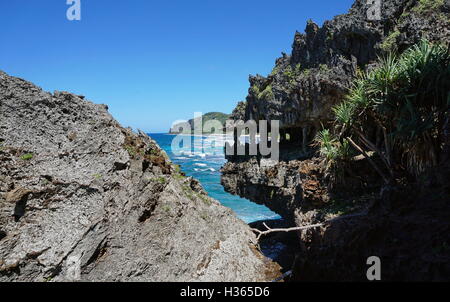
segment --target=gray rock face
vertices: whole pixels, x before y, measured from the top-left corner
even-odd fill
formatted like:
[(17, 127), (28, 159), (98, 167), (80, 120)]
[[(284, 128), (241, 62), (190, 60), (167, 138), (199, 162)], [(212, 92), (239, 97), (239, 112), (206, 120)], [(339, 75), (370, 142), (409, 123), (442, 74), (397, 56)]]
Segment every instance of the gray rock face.
[(245, 119), (264, 120), (279, 120), (283, 128), (298, 127), (312, 129), (320, 128), (321, 123), (328, 123), (331, 118), (331, 108), (343, 99), (358, 70), (367, 69), (376, 62), (378, 56), (392, 50), (403, 50), (416, 43), (422, 38), (446, 43), (450, 42), (450, 14), (447, 6), (431, 7), (421, 4), (416, 0), (389, 0), (381, 1), (381, 20), (370, 20), (367, 15), (370, 7), (365, 0), (356, 0), (348, 14), (337, 16), (320, 27), (312, 21), (308, 21), (304, 35), (296, 31), (291, 55), (284, 54), (277, 61), (271, 74), (266, 77), (258, 75), (249, 77), (250, 86), (245, 113)]
[(253, 159), (239, 163), (226, 163), (222, 169), (222, 184), (228, 192), (253, 200), (265, 205), (291, 222), (298, 222), (302, 212), (306, 212), (317, 207), (325, 205), (329, 200), (329, 195), (323, 169), (321, 165), (320, 160), (316, 159), (304, 161), (294, 160), (286, 162), (282, 161), (274, 165), (265, 164), (264, 158), (259, 161), (254, 157)]
[(242, 101), (238, 103), (238, 104), (233, 111), (230, 117), (230, 119), (236, 121), (241, 120), (245, 120), (245, 116), (246, 108), (247, 105), (246, 102)]
[[(367, 17), (367, 0), (356, 0), (348, 14), (338, 16), (321, 27), (309, 20), (304, 35), (296, 32), (291, 55), (284, 54), (277, 62), (270, 76), (250, 76), (250, 86), (245, 112), (245, 119), (266, 120), (279, 120), (281, 125), (280, 162), (268, 166), (261, 157), (229, 157), (228, 162), (222, 169), (222, 183), (227, 191), (245, 198), (264, 204), (287, 219), (293, 225), (302, 226), (328, 221), (336, 215), (345, 217), (327, 223), (323, 228), (299, 232), (299, 261), (294, 266), (294, 280), (366, 280), (365, 260), (372, 255), (381, 255), (393, 262), (384, 265), (386, 280), (449, 280), (448, 258), (429, 254), (433, 243), (446, 241), (434, 238), (447, 236), (448, 220), (444, 217), (449, 211), (443, 200), (448, 200), (448, 190), (437, 198), (441, 193), (425, 193), (426, 207), (421, 200), (420, 193), (413, 191), (418, 188), (406, 189), (403, 196), (390, 197), (391, 192), (381, 194), (381, 198), (370, 196), (370, 192), (379, 192), (381, 186), (379, 178), (364, 161), (358, 161), (352, 170), (357, 172), (348, 182), (335, 190), (328, 184), (325, 165), (310, 146), (317, 130), (331, 122), (331, 108), (343, 100), (358, 70), (370, 70), (376, 63), (377, 57), (392, 51), (402, 52), (422, 38), (446, 44), (450, 44), (450, 8), (448, 1), (382, 0), (381, 21), (370, 21)], [(410, 222), (427, 221), (416, 227), (423, 235), (416, 234)], [(389, 199), (397, 205), (393, 209), (382, 210)], [(384, 237), (401, 234), (402, 239), (395, 238), (395, 245)], [(399, 260), (407, 265), (395, 263)], [(340, 197), (345, 201), (340, 204)]]
[(262, 256), (255, 247), (255, 237), (246, 224), (236, 218), (232, 212), (207, 196), (197, 181), (183, 177), (153, 140), (143, 133), (135, 134), (129, 129), (122, 128), (109, 114), (105, 105), (96, 105), (79, 96), (64, 92), (47, 93), (30, 83), (0, 72), (0, 257), (0, 281), (70, 281), (79, 278), (83, 281), (267, 281), (278, 275), (279, 267)]
[[(450, 43), (450, 10), (448, 4), (437, 1), (399, 0), (389, 0), (381, 1), (381, 20), (370, 20), (367, 16), (369, 6), (365, 0), (356, 0), (347, 14), (337, 16), (320, 27), (312, 21), (308, 21), (304, 34), (296, 32), (291, 55), (284, 54), (277, 61), (272, 73), (266, 77), (258, 75), (249, 77), (250, 87), (245, 107), (240, 102), (234, 111), (239, 112), (245, 111), (245, 120), (280, 120), (282, 140), (289, 133), (289, 141), (280, 147), (280, 156), (284, 160), (275, 167), (269, 168), (277, 173), (267, 172), (268, 168), (261, 166), (259, 161), (249, 158), (229, 157), (227, 165), (223, 169), (222, 182), (228, 191), (257, 202), (262, 202), (286, 217), (293, 217), (295, 212), (305, 205), (302, 195), (304, 189), (302, 184), (308, 176), (298, 172), (299, 161), (314, 157), (314, 150), (311, 146), (317, 130), (332, 122), (332, 108), (344, 100), (347, 92), (358, 71), (372, 68), (379, 57), (390, 51), (400, 52), (424, 38), (432, 41), (446, 44)], [(296, 158), (286, 154), (293, 150), (301, 150)]]

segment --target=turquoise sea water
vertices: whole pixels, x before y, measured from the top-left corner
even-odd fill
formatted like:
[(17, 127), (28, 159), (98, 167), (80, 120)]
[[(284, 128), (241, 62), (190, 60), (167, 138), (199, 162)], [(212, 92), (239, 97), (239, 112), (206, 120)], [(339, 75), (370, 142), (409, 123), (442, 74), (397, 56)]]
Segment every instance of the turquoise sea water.
[(177, 144), (180, 148), (176, 148), (172, 151), (172, 143), (176, 136), (165, 134), (149, 134), (161, 147), (168, 155), (174, 163), (180, 165), (182, 170), (187, 176), (191, 176), (199, 180), (209, 195), (217, 200), (227, 207), (231, 208), (237, 215), (241, 219), (247, 223), (261, 220), (280, 219), (281, 217), (264, 206), (256, 204), (245, 199), (230, 194), (224, 191), (223, 187), (220, 183), (220, 169), (226, 162), (223, 148), (226, 138), (206, 136), (201, 137), (187, 136), (182, 137), (186, 142), (190, 142), (191, 148), (188, 143), (184, 144), (181, 143)]

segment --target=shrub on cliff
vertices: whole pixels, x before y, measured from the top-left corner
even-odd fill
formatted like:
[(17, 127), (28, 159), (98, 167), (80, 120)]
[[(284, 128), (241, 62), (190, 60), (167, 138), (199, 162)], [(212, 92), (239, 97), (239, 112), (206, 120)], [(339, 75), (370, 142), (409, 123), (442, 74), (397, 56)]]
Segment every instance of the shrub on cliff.
[(345, 178), (346, 170), (348, 173), (348, 165), (350, 162), (354, 153), (350, 146), (348, 140), (344, 139), (340, 141), (329, 129), (323, 129), (317, 133), (315, 138), (314, 145), (319, 147), (319, 152), (322, 157), (325, 158), (327, 172), (327, 176), (329, 176), (330, 184), (345, 183)]
[(420, 13), (423, 13), (429, 11), (437, 10), (438, 9), (444, 5), (445, 0), (419, 0), (419, 1), (416, 7), (412, 8), (414, 9), (412, 10)]
[[(441, 155), (444, 125), (450, 103), (450, 50), (440, 45), (434, 45), (424, 40), (412, 47), (398, 57), (392, 54), (381, 60), (378, 67), (356, 79), (345, 101), (334, 108), (335, 122), (337, 139), (341, 142), (347, 141), (358, 151), (363, 154), (382, 177), (386, 183), (392, 182), (398, 172), (407, 172), (412, 175), (417, 176), (428, 168), (436, 166)], [(369, 155), (372, 151), (377, 154), (383, 162), (383, 166), (377, 165)]]

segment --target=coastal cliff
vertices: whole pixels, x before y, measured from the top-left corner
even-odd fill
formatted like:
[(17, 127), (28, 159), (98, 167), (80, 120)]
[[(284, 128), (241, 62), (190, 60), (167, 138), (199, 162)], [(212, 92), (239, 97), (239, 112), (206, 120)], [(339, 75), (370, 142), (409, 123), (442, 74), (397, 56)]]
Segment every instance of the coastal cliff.
[[(366, 1), (356, 0), (348, 14), (338, 16), (320, 26), (309, 20), (304, 34), (296, 32), (291, 54), (277, 59), (272, 73), (266, 77), (259, 75), (249, 77), (250, 87), (246, 102), (239, 104), (235, 111), (246, 120), (280, 120), (280, 161), (275, 164), (260, 157), (228, 157), (228, 161), (222, 169), (222, 183), (227, 191), (265, 205), (282, 216), (294, 227), (323, 223), (322, 227), (296, 233), (299, 244), (296, 260), (293, 264), (294, 280), (366, 280), (366, 259), (375, 254), (383, 259), (384, 280), (448, 280), (450, 276), (447, 234), (449, 230), (448, 219), (450, 211), (448, 204), (450, 197), (448, 183), (448, 141), (444, 138), (448, 124), (448, 109), (440, 111), (439, 133), (444, 133), (439, 143), (442, 148), (432, 167), (418, 177), (393, 175), (403, 180), (387, 185), (372, 167), (383, 165), (383, 154), (376, 153), (355, 155), (346, 165), (345, 173), (337, 176), (330, 172), (329, 162), (318, 146), (317, 138), (323, 128), (335, 129), (335, 107), (345, 101), (355, 79), (380, 65), (380, 58), (391, 53), (400, 54), (423, 39), (445, 45), (450, 44), (450, 2), (439, 0), (433, 1), (397, 0), (381, 1), (381, 20), (368, 20), (367, 13), (369, 6)], [(337, 138), (335, 142), (338, 146), (344, 138)], [(339, 129), (338, 135), (347, 129)], [(377, 140), (377, 146), (384, 145)]]
[(269, 281), (279, 276), (279, 267), (261, 254), (256, 247), (256, 238), (247, 225), (235, 217), (233, 213), (208, 196), (196, 180), (185, 177), (151, 138), (141, 132), (137, 134), (120, 126), (107, 111), (107, 106), (93, 104), (81, 96), (65, 92), (47, 93), (27, 81), (0, 73), (0, 281)]
[(370, 7), (365, 1), (357, 0), (347, 14), (337, 16), (320, 27), (309, 19), (304, 34), (296, 32), (291, 55), (284, 54), (277, 59), (271, 74), (266, 77), (259, 75), (249, 77), (250, 87), (245, 105), (240, 102), (235, 110), (240, 118), (243, 114), (245, 120), (279, 120), (283, 131), (289, 133), (305, 147), (312, 139), (322, 123), (328, 123), (331, 119), (331, 107), (341, 102), (358, 72), (372, 69), (379, 57), (391, 51), (401, 52), (425, 38), (432, 42), (437, 41), (446, 42), (450, 41), (450, 27), (449, 23), (450, 4), (442, 0), (421, 1), (417, 0), (395, 0), (381, 1), (381, 20), (368, 20), (367, 13)]

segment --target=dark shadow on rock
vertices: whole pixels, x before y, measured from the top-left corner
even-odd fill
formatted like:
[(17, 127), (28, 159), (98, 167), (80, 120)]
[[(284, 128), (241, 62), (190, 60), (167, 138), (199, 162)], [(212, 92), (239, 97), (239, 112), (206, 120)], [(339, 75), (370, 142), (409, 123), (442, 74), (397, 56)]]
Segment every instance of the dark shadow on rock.
[[(275, 233), (269, 234), (261, 238), (260, 245), (261, 250), (265, 256), (278, 263), (282, 268), (282, 272), (285, 273), (292, 269), (295, 261), (296, 255), (300, 250), (300, 246), (297, 234), (294, 232), (285, 233), (284, 231), (279, 233)], [(264, 224), (271, 228), (288, 228), (294, 226), (284, 219), (279, 219), (277, 220), (266, 220), (254, 222), (249, 224), (250, 227), (256, 229), (263, 231), (267, 230)]]

